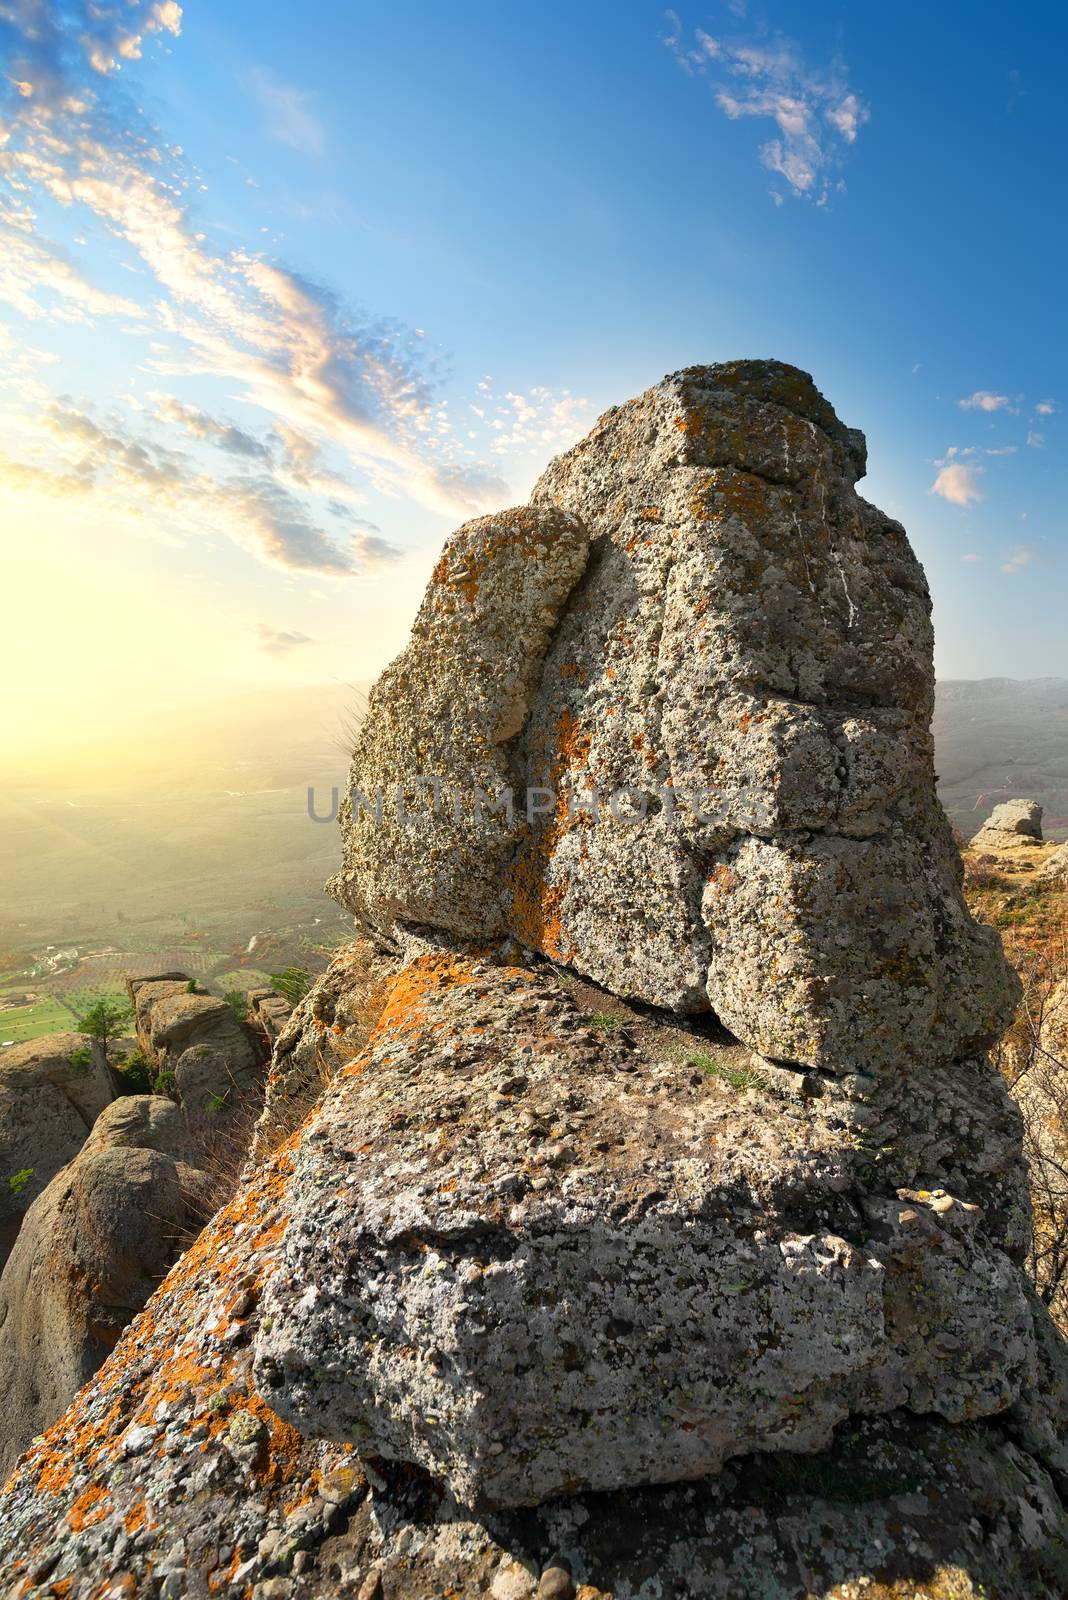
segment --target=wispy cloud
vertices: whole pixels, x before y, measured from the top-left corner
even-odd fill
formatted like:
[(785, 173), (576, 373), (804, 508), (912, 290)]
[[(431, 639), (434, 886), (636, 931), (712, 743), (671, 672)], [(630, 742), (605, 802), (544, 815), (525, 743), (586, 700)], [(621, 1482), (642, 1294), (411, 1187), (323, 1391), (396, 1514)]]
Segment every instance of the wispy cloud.
[(1029, 546), (1020, 545), (1015, 547), (1001, 569), (1006, 575), (1013, 575), (1030, 565), (1036, 558), (1037, 552)]
[(978, 480), (981, 468), (958, 461), (952, 461), (942, 466), (928, 492), (941, 497), (950, 503), (966, 508), (970, 503), (985, 499)]
[[(784, 178), (792, 194), (825, 204), (833, 191), (845, 187), (838, 175), (845, 150), (854, 144), (862, 127), (870, 120), (870, 108), (849, 85), (845, 66), (837, 60), (818, 72), (807, 66), (796, 43), (777, 33), (753, 39), (715, 37), (698, 27), (688, 37), (677, 12), (668, 11), (665, 43), (685, 72), (710, 80), (718, 107), (732, 120), (751, 118), (772, 121), (779, 132), (759, 148), (762, 165)], [(781, 203), (781, 192), (772, 193)]]
[(1047, 416), (1054, 414), (1057, 409), (1056, 403), (1051, 400), (1045, 400), (1037, 403), (1034, 408), (1035, 411), (1038, 415)]
[(220, 449), (234, 455), (258, 461), (270, 461), (271, 451), (268, 444), (230, 422), (213, 417), (198, 407), (184, 403), (171, 395), (155, 393), (149, 397), (155, 402), (157, 416), (178, 426), (192, 438), (211, 442)]
[(959, 408), (967, 410), (978, 410), (989, 413), (1008, 408), (1010, 404), (1010, 400), (1008, 396), (984, 390), (979, 390), (967, 397), (958, 400), (957, 404)]
[[(182, 530), (198, 519), (221, 529), (259, 558), (294, 570), (350, 574), (398, 558), (398, 547), (353, 510), (373, 492), (458, 519), (492, 507), (509, 495), (505, 472), (531, 441), (566, 434), (573, 397), (542, 390), (504, 397), (492, 428), (472, 428), (441, 400), (445, 363), (421, 331), (356, 309), (328, 288), (229, 240), (221, 247), (190, 213), (201, 183), (187, 157), (146, 120), (122, 85), (122, 75), (148, 48), (179, 36), (182, 12), (174, 0), (107, 5), (80, 0), (0, 0), (0, 44), (15, 82), (0, 80), (0, 205), (0, 297), (20, 316), (42, 325), (102, 321), (143, 341), (134, 360), (155, 384), (148, 403), (130, 394), (127, 421), (68, 416), (64, 444), (71, 459), (53, 466), (6, 436), (10, 468), (44, 492), (110, 494), (108, 505), (143, 516), (146, 496)], [(55, 205), (113, 242), (115, 266), (135, 269), (136, 298), (97, 284), (40, 230), (37, 215)], [(255, 80), (262, 102), (277, 113), (276, 133), (311, 149), (321, 134), (304, 97), (262, 72)], [(3, 378), (53, 426), (55, 401), (39, 368)], [(188, 401), (188, 383), (221, 380), (241, 413), (240, 423)]]
[(554, 391), (544, 387), (535, 387), (525, 393), (508, 390), (497, 395), (490, 379), (482, 379), (478, 386), (478, 398), (469, 405), (469, 412), (478, 425), (469, 430), (471, 437), (478, 437), (480, 427), (489, 439), (488, 449), (495, 455), (510, 455), (516, 452), (536, 451), (540, 459), (566, 448), (577, 441), (591, 424), (590, 401), (574, 395), (568, 390)]
[(1029, 430), (1027, 437), (1027, 445), (1032, 448), (1040, 449), (1045, 448), (1046, 442), (1046, 437), (1043, 431)]
[(220, 534), (265, 563), (292, 572), (348, 577), (398, 559), (401, 551), (339, 502), (335, 510), (336, 528), (326, 529), (319, 515), (256, 462), (254, 471), (222, 476), (203, 469), (196, 460), (146, 428), (135, 436), (115, 416), (98, 417), (69, 401), (50, 403), (37, 414), (20, 419), (21, 457), (7, 456), (0, 463), (0, 486), (65, 498), (106, 495), (119, 513), (159, 532), (164, 522), (171, 536), (187, 541)]
[(970, 552), (960, 557), (962, 564), (979, 564), (983, 562), (984, 558), (981, 554), (974, 552)]
[(325, 130), (311, 108), (311, 95), (283, 82), (268, 68), (254, 68), (248, 74), (248, 84), (266, 114), (268, 135), (275, 141), (310, 156), (321, 156), (325, 147)]
[(297, 630), (280, 630), (259, 621), (253, 630), (263, 651), (273, 656), (284, 656), (315, 642), (311, 636)]

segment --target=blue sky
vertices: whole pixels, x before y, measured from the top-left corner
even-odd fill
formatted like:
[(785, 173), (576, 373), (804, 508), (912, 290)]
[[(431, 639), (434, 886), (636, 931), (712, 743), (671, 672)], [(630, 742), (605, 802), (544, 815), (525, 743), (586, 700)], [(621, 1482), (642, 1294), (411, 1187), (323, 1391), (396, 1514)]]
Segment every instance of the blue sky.
[(943, 676), (1065, 674), (1065, 156), (1062, 74), (1068, 24), (1055, 7), (803, 5), (737, 0), (713, 6), (416, 4), (265, 7), (238, 0), (124, 0), (112, 8), (42, 0), (0, 2), (0, 497), (15, 611), (7, 645), (25, 652), (46, 628), (56, 646), (27, 689), (27, 726), (62, 692), (89, 708), (123, 691), (156, 704), (222, 685), (369, 678), (401, 644), (443, 535), (469, 515), (525, 498), (540, 467), (606, 409), (683, 364), (770, 354), (808, 368), (843, 418), (869, 436), (867, 495), (904, 521), (932, 579)]

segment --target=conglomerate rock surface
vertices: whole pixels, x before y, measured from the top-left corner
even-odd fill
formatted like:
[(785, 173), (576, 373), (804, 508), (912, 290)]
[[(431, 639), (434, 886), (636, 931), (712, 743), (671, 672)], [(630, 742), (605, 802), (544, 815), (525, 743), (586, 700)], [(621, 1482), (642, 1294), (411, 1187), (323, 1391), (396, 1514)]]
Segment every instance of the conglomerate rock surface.
[[(467, 525), (447, 543), (406, 649), (374, 688), (352, 764), (350, 795), (342, 810), (344, 861), (332, 891), (372, 929), (397, 941), (426, 927), (477, 940), (509, 934), (622, 994), (685, 1011), (713, 1010), (733, 1033), (770, 1058), (848, 1073), (875, 1072), (981, 1050), (1007, 1021), (1010, 996), (996, 939), (973, 923), (961, 900), (959, 860), (935, 793), (929, 725), (934, 692), (928, 586), (902, 528), (855, 494), (865, 455), (863, 436), (844, 427), (804, 372), (769, 361), (686, 369), (604, 416), (590, 435), (543, 474), (530, 507)], [(513, 788), (516, 817), (488, 806)], [(599, 815), (581, 806), (597, 790)]]
[[(894, 1183), (917, 1158), (862, 1150), (836, 1122), (834, 1086), (812, 1104), (775, 1083), (744, 1092), (682, 1064), (660, 1063), (587, 1026), (552, 973), (440, 954), (421, 958), (390, 981), (368, 1049), (340, 1071), (306, 1126), (263, 1161), (185, 1255), (68, 1412), (22, 1460), (0, 1501), (0, 1593), (68, 1600), (101, 1595), (307, 1597), (347, 1593), (416, 1600), (452, 1592), (511, 1600), (576, 1591), (581, 1599), (859, 1599), (874, 1592), (953, 1600), (993, 1593), (1010, 1600), (1060, 1596), (1068, 1579), (1056, 1438), (1043, 1439), (1028, 1399), (1064, 1415), (1060, 1359), (987, 1218), (965, 1194)], [(667, 1460), (658, 1415), (676, 1474), (730, 1456), (721, 1474), (667, 1486), (640, 1482)], [(470, 1499), (519, 1500), (535, 1492), (540, 1505), (472, 1511)], [(639, 1482), (598, 1493), (616, 1461)]]

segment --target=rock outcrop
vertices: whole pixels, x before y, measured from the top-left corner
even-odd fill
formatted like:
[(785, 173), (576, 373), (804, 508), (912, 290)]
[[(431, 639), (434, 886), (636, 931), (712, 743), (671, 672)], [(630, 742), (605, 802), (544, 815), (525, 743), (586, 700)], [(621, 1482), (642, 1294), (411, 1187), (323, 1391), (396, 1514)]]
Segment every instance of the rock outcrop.
[(15, 1238), (22, 1217), (56, 1174), (79, 1152), (98, 1114), (115, 1096), (112, 1082), (101, 1046), (78, 1032), (47, 1035), (30, 1042), (8, 1048), (0, 1056), (0, 1266)]
[[(615, 411), (541, 479), (532, 507), (473, 523), (448, 542), (407, 650), (377, 686), (355, 756), (337, 892), (379, 950), (342, 952), (278, 1037), (256, 1149), (238, 1193), (193, 1244), (71, 1409), (22, 1460), (0, 1503), (0, 1548), (15, 1592), (79, 1599), (99, 1592), (280, 1597), (578, 1596), (853, 1600), (859, 1594), (1052, 1600), (1068, 1587), (1068, 1359), (1022, 1270), (1030, 1223), (1019, 1115), (984, 1051), (1007, 1019), (1014, 995), (995, 934), (974, 924), (960, 896), (960, 860), (934, 794), (930, 744), (931, 642), (927, 588), (902, 530), (854, 494), (865, 450), (801, 373), (770, 362), (689, 369)], [(188, 1045), (181, 996), (137, 994), (146, 1033), (172, 1051)], [(614, 991), (612, 1015), (580, 1010), (561, 962)], [(513, 828), (498, 788), (543, 792)], [(720, 1067), (724, 1024), (748, 1066)], [(584, 814), (568, 791), (595, 787), (606, 804)]]
[(748, 1449), (818, 1450), (845, 1416), (909, 1406), (956, 1420), (1004, 1411), (1037, 1381), (1032, 1314), (1025, 1281), (1004, 1248), (1015, 1249), (1013, 1205), (1021, 1201), (1017, 1123), (1002, 1085), (976, 1062), (959, 1072), (955, 1098), (989, 1170), (979, 1179), (949, 1118), (922, 1143), (899, 1131), (891, 1154), (851, 1131), (853, 1105), (829, 1083), (810, 1098), (737, 1093), (685, 1064), (642, 1062), (625, 1043), (600, 1040), (555, 986), (519, 969), (473, 964), (445, 955), (417, 960), (385, 1006), (372, 1048), (341, 1074), (295, 1159), (291, 1214), (278, 1269), (265, 1291), (255, 1370), (258, 1390), (304, 1435), (359, 1440), (370, 1455), (419, 1464), (466, 1506), (534, 1505), (574, 1487), (608, 1489), (703, 1476)]
[(184, 974), (131, 978), (127, 985), (134, 1006), (137, 1038), (158, 1087), (176, 1095), (197, 1144), (232, 1143), (235, 1129), (249, 1133), (262, 1097), (263, 1077), (248, 1030), (237, 1019), (230, 1005), (222, 998), (198, 991)]
[[(602, 419), (591, 435), (546, 471), (529, 508), (469, 524), (447, 542), (406, 649), (372, 691), (342, 809), (344, 864), (331, 889), (370, 929), (409, 950), (420, 931), (480, 941), (510, 936), (626, 995), (691, 1013), (711, 1009), (734, 1034), (768, 1057), (848, 1073), (899, 1069), (984, 1048), (1008, 1018), (1010, 996), (995, 937), (974, 925), (961, 900), (959, 860), (935, 793), (929, 726), (933, 689), (929, 591), (902, 528), (855, 494), (864, 438), (841, 424), (805, 373), (768, 361), (683, 370)], [(510, 786), (517, 807), (513, 828), (502, 805)]]
[(286, 1024), (294, 1008), (288, 1000), (271, 987), (256, 987), (247, 991), (248, 1019), (253, 1026), (259, 1028), (273, 1044)]
[[(924, 1600), (995, 1592), (1009, 1600), (1054, 1600), (1068, 1581), (1056, 1438), (1035, 1412), (1064, 1413), (1062, 1357), (1041, 1320), (1028, 1332), (1010, 1269), (974, 1204), (948, 1193), (883, 1191), (832, 1110), (774, 1088), (743, 1091), (686, 1065), (660, 1063), (587, 1026), (551, 973), (429, 955), (390, 979), (369, 1048), (340, 1071), (305, 1127), (262, 1162), (184, 1256), (74, 1406), (22, 1460), (1, 1501), (0, 1559), (17, 1591), (87, 1598), (107, 1573), (120, 1592), (183, 1596), (250, 1589), (261, 1600), (353, 1592), (413, 1600), (455, 1592), (533, 1599), (540, 1571), (557, 1584), (568, 1568), (583, 1600), (768, 1595), (774, 1600), (859, 1595), (857, 1575)], [(718, 1477), (593, 1494), (581, 1476), (537, 1506), (474, 1515), (448, 1488), (507, 1501), (557, 1481), (565, 1459), (594, 1478), (701, 1467), (733, 1447), (741, 1444)], [(660, 1413), (683, 1460), (668, 1457), (652, 1421)], [(977, 1340), (982, 1295), (991, 1296), (984, 1355)], [(630, 1409), (598, 1415), (595, 1401), (611, 1394)], [(696, 1205), (713, 1168), (717, 1187)]]
[(1039, 875), (1043, 880), (1049, 880), (1057, 887), (1068, 888), (1068, 842), (1059, 847), (1042, 866)]
[(1015, 846), (1033, 846), (1043, 843), (1042, 827), (1043, 807), (1035, 801), (1026, 799), (1014, 799), (998, 805), (983, 826), (970, 842), (970, 848), (977, 851), (1010, 849)]
[(376, 1020), (381, 982), (391, 968), (365, 940), (340, 949), (309, 992), (291, 1011), (278, 1032), (267, 1077), (263, 1110), (255, 1129), (250, 1160), (258, 1162), (299, 1126), (341, 1066), (354, 1058), (367, 1043), (372, 1024)]

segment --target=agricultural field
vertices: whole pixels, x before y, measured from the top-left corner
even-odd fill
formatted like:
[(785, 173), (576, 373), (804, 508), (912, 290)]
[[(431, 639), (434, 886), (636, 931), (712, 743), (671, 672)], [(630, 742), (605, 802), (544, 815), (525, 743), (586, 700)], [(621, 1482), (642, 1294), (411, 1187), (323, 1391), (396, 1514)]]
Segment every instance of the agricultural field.
[(53, 994), (44, 994), (31, 1005), (9, 1008), (5, 1003), (9, 995), (23, 993), (27, 987), (24, 983), (0, 989), (0, 1045), (21, 1043), (48, 1033), (67, 1031), (76, 1025), (69, 1009)]

